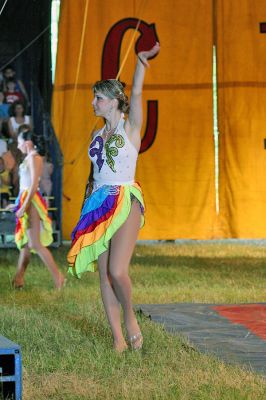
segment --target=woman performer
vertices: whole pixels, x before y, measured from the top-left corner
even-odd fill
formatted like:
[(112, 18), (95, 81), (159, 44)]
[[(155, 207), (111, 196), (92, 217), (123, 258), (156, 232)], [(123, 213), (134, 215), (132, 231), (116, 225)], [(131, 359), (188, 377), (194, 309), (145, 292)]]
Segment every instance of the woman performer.
[[(154, 57), (159, 51), (160, 47), (157, 42), (154, 47), (148, 51), (139, 52), (134, 76), (129, 109), (128, 98), (124, 92), (124, 88), (120, 81), (111, 79), (96, 82), (93, 88), (94, 94), (92, 105), (96, 116), (102, 117), (105, 121), (104, 127), (93, 134), (91, 143), (89, 147), (89, 156), (93, 165), (93, 171), (89, 179), (80, 219), (72, 234), (72, 245), (68, 255), (68, 261), (70, 265), (69, 272), (78, 277), (85, 271), (94, 271), (94, 263), (97, 259), (100, 279), (101, 294), (105, 310), (112, 332), (114, 349), (119, 352), (124, 351), (128, 346), (122, 332), (120, 317), (120, 304), (122, 308), (128, 341), (132, 349), (137, 350), (142, 348), (143, 338), (133, 310), (131, 295), (132, 286), (128, 273), (129, 263), (137, 240), (138, 232), (144, 221), (144, 205), (141, 189), (134, 179), (137, 160), (141, 142), (140, 134), (142, 122), (142, 90), (145, 72), (145, 67), (149, 66), (147, 59)], [(124, 120), (124, 113), (129, 112), (128, 119)]]
[(16, 211), (16, 222), (15, 241), (17, 246), (20, 251), (16, 274), (13, 280), (13, 288), (22, 288), (24, 284), (24, 275), (30, 260), (30, 255), (31, 251), (37, 253), (47, 267), (53, 277), (55, 288), (61, 289), (64, 284), (65, 278), (58, 268), (51, 253), (45, 246), (49, 246), (53, 241), (51, 220), (48, 215), (47, 206), (38, 189), (39, 180), (42, 172), (43, 162), (42, 151), (37, 146), (36, 137), (30, 130), (30, 128), (25, 125), (20, 128), (21, 131), (18, 136), (18, 149), (26, 156), (21, 164), (19, 168), (20, 186), (19, 195), (16, 200), (16, 203), (7, 207), (8, 210)]

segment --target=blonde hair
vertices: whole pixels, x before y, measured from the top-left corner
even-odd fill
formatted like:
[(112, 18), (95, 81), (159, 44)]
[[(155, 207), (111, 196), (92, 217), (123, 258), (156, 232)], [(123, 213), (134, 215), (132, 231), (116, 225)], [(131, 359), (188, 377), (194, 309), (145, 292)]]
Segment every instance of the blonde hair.
[(96, 91), (103, 94), (109, 98), (112, 99), (117, 99), (118, 101), (118, 108), (121, 112), (126, 113), (130, 112), (129, 111), (129, 106), (128, 97), (124, 92), (124, 90), (125, 84), (115, 79), (108, 79), (106, 80), (98, 81), (94, 84), (93, 88), (94, 94)]

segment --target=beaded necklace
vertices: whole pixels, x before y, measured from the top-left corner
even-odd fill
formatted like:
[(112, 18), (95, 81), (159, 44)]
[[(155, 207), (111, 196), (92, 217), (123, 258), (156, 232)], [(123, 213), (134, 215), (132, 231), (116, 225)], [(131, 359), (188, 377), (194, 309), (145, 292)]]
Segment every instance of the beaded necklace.
[(106, 129), (106, 124), (101, 134), (100, 135), (103, 139), (104, 143), (105, 143), (109, 140), (112, 135), (116, 133), (120, 120), (119, 120), (116, 126), (112, 128), (109, 130)]

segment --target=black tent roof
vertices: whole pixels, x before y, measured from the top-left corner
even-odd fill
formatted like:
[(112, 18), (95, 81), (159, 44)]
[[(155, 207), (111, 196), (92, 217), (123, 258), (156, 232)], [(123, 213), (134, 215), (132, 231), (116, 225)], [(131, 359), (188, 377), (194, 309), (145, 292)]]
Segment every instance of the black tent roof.
[[(38, 86), (43, 98), (45, 108), (49, 111), (52, 87), (51, 78), (51, 52), (50, 48), (51, 34), (51, 0), (8, 0), (0, 17), (0, 70), (11, 60), (15, 58), (11, 63), (16, 70), (17, 77), (23, 80), (29, 93), (30, 91), (30, 83), (32, 82)], [(0, 11), (5, 3), (4, 0), (0, 0)], [(24, 51), (19, 55), (22, 50)]]

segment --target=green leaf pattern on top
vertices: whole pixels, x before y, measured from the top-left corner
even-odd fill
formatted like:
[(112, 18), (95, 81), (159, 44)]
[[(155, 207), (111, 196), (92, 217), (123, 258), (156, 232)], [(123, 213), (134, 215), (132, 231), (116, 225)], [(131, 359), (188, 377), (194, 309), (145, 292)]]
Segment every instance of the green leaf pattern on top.
[[(118, 156), (118, 148), (120, 148), (124, 147), (125, 143), (124, 137), (118, 134), (114, 134), (106, 141), (105, 146), (106, 158), (106, 162), (113, 172), (116, 172), (115, 165), (115, 160), (112, 158)], [(113, 143), (117, 147), (112, 146)]]

